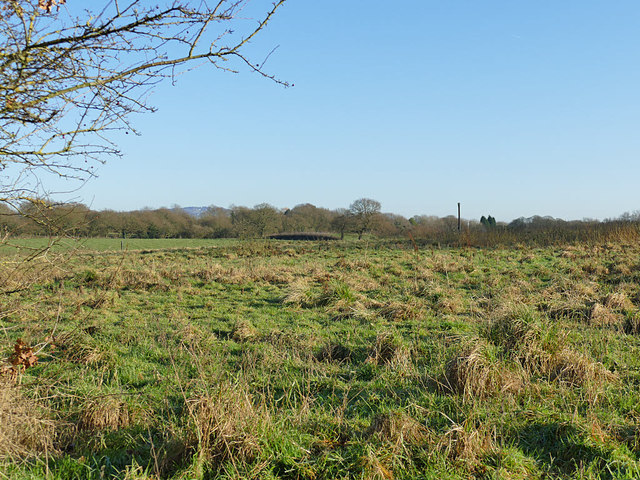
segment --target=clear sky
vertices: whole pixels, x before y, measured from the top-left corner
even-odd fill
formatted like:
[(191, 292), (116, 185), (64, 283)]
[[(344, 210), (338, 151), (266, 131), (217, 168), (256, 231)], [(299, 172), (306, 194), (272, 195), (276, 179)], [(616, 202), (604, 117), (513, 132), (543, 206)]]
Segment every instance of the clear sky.
[(357, 197), (371, 197), (381, 202), (384, 211), (409, 215), (455, 215), (457, 202), (461, 202), (465, 219), (491, 214), (499, 221), (539, 214), (570, 219), (614, 217), (640, 208), (640, 2), (636, 0), (404, 0), (392, 1), (362, 0), (289, 0), (248, 52), (259, 62), (276, 46), (264, 69), (296, 85), (287, 90), (250, 72), (233, 75), (203, 67), (180, 78), (176, 85), (164, 84), (150, 99), (159, 110), (156, 114), (139, 116), (133, 121), (143, 135), (118, 138), (124, 157), (110, 160), (75, 197), (96, 209), (126, 210), (159, 206), (254, 205), (265, 201), (281, 208), (307, 202), (329, 208), (347, 207)]

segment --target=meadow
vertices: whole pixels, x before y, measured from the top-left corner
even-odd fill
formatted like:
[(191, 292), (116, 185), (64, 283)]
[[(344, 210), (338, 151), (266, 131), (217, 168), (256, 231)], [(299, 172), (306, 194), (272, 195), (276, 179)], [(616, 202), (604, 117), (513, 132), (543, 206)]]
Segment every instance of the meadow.
[(92, 240), (58, 249), (65, 262), (35, 257), (32, 269), (16, 269), (17, 261), (36, 242), (0, 252), (6, 288), (0, 303), (0, 405), (0, 479), (191, 479), (212, 478), (293, 479), (640, 478), (640, 245), (631, 242), (579, 243), (548, 247), (444, 248), (415, 246), (407, 241), (352, 240), (337, 242), (138, 240), (121, 249), (120, 239)]
[(201, 239), (179, 238), (152, 239), (140, 238), (129, 238), (125, 239), (117, 238), (62, 238), (52, 240), (46, 237), (32, 237), (30, 238), (17, 238), (0, 245), (0, 255), (9, 256), (50, 248), (54, 251), (104, 252), (166, 249), (185, 248), (197, 248), (211, 246), (221, 246), (235, 243), (234, 239)]

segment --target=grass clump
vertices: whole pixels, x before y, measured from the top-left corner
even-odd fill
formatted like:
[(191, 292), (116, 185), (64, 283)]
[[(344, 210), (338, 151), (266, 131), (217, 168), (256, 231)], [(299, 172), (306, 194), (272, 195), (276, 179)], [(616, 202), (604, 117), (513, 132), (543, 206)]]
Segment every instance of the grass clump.
[(411, 361), (411, 356), (410, 351), (403, 343), (399, 337), (390, 332), (384, 332), (377, 335), (366, 362), (378, 365), (387, 365), (396, 368), (406, 368), (410, 367)]
[(518, 362), (530, 375), (539, 376), (550, 380), (563, 382), (573, 386), (581, 386), (589, 384), (596, 384), (612, 380), (616, 378), (614, 374), (606, 369), (601, 363), (595, 362), (585, 354), (577, 352), (568, 345), (566, 335), (554, 325), (550, 324), (541, 317), (539, 313), (529, 307), (519, 306), (491, 322), (484, 331), (485, 337), (493, 344), (501, 348), (502, 354)]
[(403, 412), (393, 412), (375, 415), (365, 433), (366, 437), (375, 439), (393, 446), (395, 450), (405, 450), (408, 445), (413, 446), (424, 444), (432, 440), (431, 434), (427, 427), (423, 425)]
[(622, 311), (630, 310), (634, 308), (632, 301), (630, 300), (625, 292), (620, 291), (609, 294), (605, 299), (604, 304), (609, 308)]
[(232, 328), (231, 334), (231, 338), (235, 341), (240, 343), (248, 341), (254, 338), (258, 335), (258, 331), (250, 322), (246, 320), (240, 319), (235, 322)]
[(361, 319), (367, 319), (371, 317), (371, 313), (367, 308), (360, 295), (352, 289), (350, 285), (343, 281), (333, 279), (323, 285), (323, 290), (314, 300), (311, 305), (324, 307), (326, 313), (332, 316), (333, 320), (344, 320), (352, 318)]
[(590, 324), (596, 326), (608, 326), (619, 325), (621, 316), (619, 314), (612, 310), (610, 306), (601, 304), (602, 303), (595, 303), (590, 312), (589, 321)]
[(384, 302), (370, 302), (376, 309), (377, 315), (388, 320), (394, 321), (398, 321), (415, 319), (419, 314), (419, 307), (410, 302), (404, 302), (391, 300)]
[(479, 338), (475, 343), (464, 347), (462, 351), (449, 360), (445, 368), (445, 376), (444, 385), (450, 390), (461, 395), (467, 400), (481, 399), (499, 394), (516, 393), (524, 387), (524, 374), (514, 365), (507, 366), (500, 358), (498, 348)]
[(478, 428), (472, 421), (467, 421), (462, 424), (453, 424), (451, 427), (440, 440), (440, 448), (451, 461), (462, 464), (469, 471), (477, 473), (481, 473), (482, 469), (478, 467), (483, 458), (493, 453), (497, 450), (494, 437), (488, 429), (482, 427)]
[(306, 279), (299, 278), (289, 283), (287, 292), (286, 293), (282, 300), (283, 304), (288, 305), (293, 305), (301, 307), (308, 307), (313, 305), (313, 299), (309, 283)]
[(196, 452), (200, 461), (220, 465), (228, 461), (233, 462), (250, 463), (257, 457), (261, 450), (261, 437), (270, 425), (270, 418), (266, 409), (262, 406), (254, 403), (246, 388), (240, 385), (226, 382), (221, 382), (215, 389), (192, 397), (187, 400), (187, 407), (191, 422), (191, 428), (187, 443)]
[(45, 409), (35, 400), (25, 395), (23, 388), (6, 378), (0, 377), (0, 459), (25, 459), (46, 454), (56, 454), (54, 443), (57, 432), (57, 423), (45, 414)]
[(337, 280), (332, 280), (327, 284), (325, 284), (322, 292), (315, 302), (318, 305), (330, 305), (338, 302), (349, 303), (353, 303), (358, 299), (355, 293), (349, 285), (343, 281)]
[(591, 386), (598, 387), (610, 382), (617, 380), (617, 376), (605, 368), (603, 364), (594, 361), (586, 355), (567, 348), (565, 348), (555, 357), (555, 361), (550, 372), (550, 379), (565, 383), (571, 386)]
[(81, 429), (94, 431), (109, 430), (113, 431), (128, 427), (131, 423), (131, 414), (128, 406), (119, 395), (104, 395), (89, 400), (83, 406), (80, 414), (79, 425)]

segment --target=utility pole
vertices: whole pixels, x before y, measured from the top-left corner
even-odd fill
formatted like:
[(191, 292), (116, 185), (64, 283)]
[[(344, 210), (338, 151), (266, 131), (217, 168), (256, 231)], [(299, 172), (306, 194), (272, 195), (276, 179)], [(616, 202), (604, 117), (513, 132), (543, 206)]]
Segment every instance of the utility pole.
[(457, 227), (459, 234), (461, 231), (461, 204), (462, 203), (458, 202), (458, 222)]

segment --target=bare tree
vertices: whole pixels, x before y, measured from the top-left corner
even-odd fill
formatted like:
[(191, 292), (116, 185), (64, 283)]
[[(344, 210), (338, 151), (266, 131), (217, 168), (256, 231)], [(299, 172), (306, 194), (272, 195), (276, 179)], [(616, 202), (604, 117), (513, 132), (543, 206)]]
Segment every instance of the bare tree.
[(350, 211), (344, 208), (340, 208), (334, 211), (334, 217), (331, 223), (331, 228), (336, 231), (340, 233), (340, 239), (343, 240), (345, 232), (349, 229), (352, 224), (353, 219)]
[(375, 220), (380, 213), (381, 205), (379, 201), (367, 198), (361, 198), (356, 200), (350, 205), (349, 210), (354, 219), (356, 231), (358, 234), (358, 238), (361, 239), (363, 234), (371, 229)]
[[(110, 135), (116, 130), (137, 133), (130, 122), (132, 113), (153, 111), (146, 100), (149, 92), (161, 80), (174, 78), (189, 69), (204, 64), (235, 73), (243, 66), (282, 85), (288, 84), (263, 71), (264, 61), (256, 63), (245, 56), (244, 49), (267, 24), (286, 0), (263, 4), (263, 14), (258, 20), (242, 18), (250, 0), (218, 0), (209, 5), (200, 1), (179, 1), (151, 2), (139, 0), (113, 0), (106, 2), (85, 2), (58, 0), (0, 0), (0, 201), (15, 207), (47, 194), (46, 179), (48, 174), (83, 181), (93, 176), (96, 164), (119, 152)], [(253, 0), (252, 7), (261, 8), (260, 0)]]

